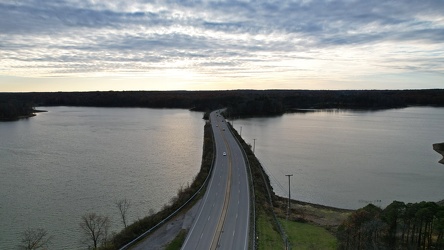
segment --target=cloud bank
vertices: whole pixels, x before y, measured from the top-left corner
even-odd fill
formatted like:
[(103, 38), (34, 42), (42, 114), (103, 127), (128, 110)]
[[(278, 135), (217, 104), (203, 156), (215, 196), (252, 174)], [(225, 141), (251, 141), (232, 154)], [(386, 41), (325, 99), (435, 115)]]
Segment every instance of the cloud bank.
[[(260, 82), (269, 84), (258, 88), (292, 88), (296, 82), (312, 83), (311, 88), (341, 88), (340, 83), (359, 83), (356, 88), (391, 88), (415, 78), (413, 88), (444, 86), (444, 2), (427, 0), (403, 0), (397, 1), (377, 0), (365, 1), (349, 0), (209, 1), (169, 1), (103, 1), (99, 0), (81, 1), (71, 0), (51, 1), (23, 0), (19, 1), (0, 1), (0, 75), (11, 77), (134, 77), (153, 79), (177, 74), (176, 82), (189, 77), (191, 81)], [(365, 87), (373, 81), (380, 84)], [(420, 81), (427, 75), (427, 83)], [(246, 85), (235, 88), (250, 88)]]

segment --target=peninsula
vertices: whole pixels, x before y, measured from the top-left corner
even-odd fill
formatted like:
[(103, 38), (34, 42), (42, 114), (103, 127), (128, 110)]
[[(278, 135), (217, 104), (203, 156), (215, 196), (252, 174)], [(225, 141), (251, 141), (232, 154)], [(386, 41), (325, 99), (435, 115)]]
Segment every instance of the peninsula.
[(38, 112), (43, 112), (45, 111), (35, 110), (33, 106), (30, 102), (28, 102), (20, 101), (12, 99), (13, 100), (9, 100), (2, 102), (0, 102), (0, 121), (12, 121), (17, 120), (23, 118), (28, 118), (36, 115), (34, 114)]
[(444, 142), (440, 143), (433, 144), (433, 149), (437, 152), (443, 156), (443, 157), (439, 162), (439, 163), (444, 164)]

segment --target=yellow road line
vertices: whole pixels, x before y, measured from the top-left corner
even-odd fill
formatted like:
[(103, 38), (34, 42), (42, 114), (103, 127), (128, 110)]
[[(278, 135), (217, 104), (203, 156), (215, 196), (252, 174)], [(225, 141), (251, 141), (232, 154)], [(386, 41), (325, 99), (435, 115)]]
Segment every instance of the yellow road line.
[(221, 233), (222, 233), (222, 229), (226, 216), (229, 201), (231, 190), (231, 175), (232, 167), (231, 154), (231, 150), (226, 139), (225, 134), (223, 134), (224, 142), (226, 146), (228, 151), (227, 156), (229, 157), (228, 162), (228, 171), (227, 186), (225, 192), (225, 196), (224, 203), (221, 216), (219, 219), (215, 234), (216, 234), (213, 238), (210, 250), (214, 250), (217, 248)]

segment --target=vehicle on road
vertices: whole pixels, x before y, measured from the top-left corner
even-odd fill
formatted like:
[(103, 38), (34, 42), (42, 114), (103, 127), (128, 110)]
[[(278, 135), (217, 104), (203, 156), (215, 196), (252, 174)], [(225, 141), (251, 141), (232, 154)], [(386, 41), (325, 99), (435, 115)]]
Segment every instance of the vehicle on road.
[(223, 156), (226, 156), (226, 152), (223, 152)]

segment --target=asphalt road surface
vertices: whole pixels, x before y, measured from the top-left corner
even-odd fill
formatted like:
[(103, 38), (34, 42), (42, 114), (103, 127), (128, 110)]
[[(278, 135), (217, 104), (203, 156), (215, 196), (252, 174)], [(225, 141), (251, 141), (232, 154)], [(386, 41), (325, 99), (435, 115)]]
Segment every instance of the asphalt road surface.
[(200, 208), (187, 236), (182, 247), (183, 250), (194, 249), (248, 249), (249, 223), (250, 205), (249, 190), (246, 166), (242, 152), (240, 147), (226, 125), (225, 119), (219, 113), (219, 111), (215, 111), (210, 114), (210, 118), (215, 137), (216, 153), (215, 163), (212, 175), (205, 194), (201, 202)]

